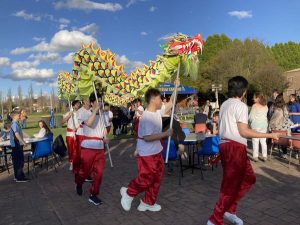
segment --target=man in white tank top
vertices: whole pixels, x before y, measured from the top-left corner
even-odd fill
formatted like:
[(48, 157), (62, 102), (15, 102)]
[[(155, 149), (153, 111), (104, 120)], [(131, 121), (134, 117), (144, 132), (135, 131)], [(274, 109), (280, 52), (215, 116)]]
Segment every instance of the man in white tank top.
[[(106, 131), (105, 127), (104, 120), (99, 117), (104, 115), (103, 114), (99, 115), (99, 111), (100, 105), (96, 101), (96, 96), (92, 93), (89, 99), (91, 103), (92, 109), (88, 118), (83, 121), (83, 139), (81, 143), (81, 168), (79, 172), (75, 177), (76, 186), (76, 190), (78, 195), (82, 195), (82, 185), (86, 179), (91, 173), (93, 176), (93, 180), (91, 185), (90, 192), (89, 202), (90, 202), (96, 205), (102, 204), (102, 201), (98, 197), (100, 187), (102, 179), (104, 169), (105, 165), (105, 147), (104, 138), (106, 135)], [(98, 97), (101, 102), (101, 97), (99, 94)]]

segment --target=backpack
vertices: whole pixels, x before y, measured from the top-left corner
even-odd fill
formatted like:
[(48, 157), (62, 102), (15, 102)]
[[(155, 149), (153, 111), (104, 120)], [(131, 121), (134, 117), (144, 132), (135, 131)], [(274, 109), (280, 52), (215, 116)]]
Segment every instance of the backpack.
[(60, 135), (56, 137), (54, 142), (53, 143), (53, 149), (54, 153), (55, 153), (61, 157), (65, 157), (67, 153), (67, 149), (64, 141), (62, 135)]

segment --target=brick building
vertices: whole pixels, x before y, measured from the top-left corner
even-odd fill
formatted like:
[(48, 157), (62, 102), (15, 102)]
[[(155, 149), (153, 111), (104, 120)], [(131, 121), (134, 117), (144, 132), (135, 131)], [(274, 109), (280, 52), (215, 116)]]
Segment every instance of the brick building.
[(286, 77), (289, 84), (289, 86), (284, 93), (284, 97), (286, 101), (287, 99), (288, 101), (290, 93), (291, 94), (297, 94), (299, 97), (300, 93), (300, 68), (292, 70), (289, 71), (286, 71), (284, 74)]

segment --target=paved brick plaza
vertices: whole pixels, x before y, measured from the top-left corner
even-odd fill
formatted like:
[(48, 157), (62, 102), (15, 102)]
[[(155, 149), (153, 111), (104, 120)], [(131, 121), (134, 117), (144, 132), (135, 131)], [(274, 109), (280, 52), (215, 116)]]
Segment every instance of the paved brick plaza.
[[(111, 141), (112, 154), (115, 167), (110, 169), (108, 161), (100, 196), (104, 203), (100, 206), (95, 206), (88, 202), (88, 184), (84, 185), (85, 194), (81, 198), (75, 194), (73, 176), (68, 170), (67, 160), (58, 168), (58, 172), (41, 170), (37, 178), (28, 183), (14, 183), (12, 175), (8, 176), (7, 172), (0, 173), (0, 225), (57, 225), (61, 224), (66, 225), (113, 225), (117, 224), (132, 225), (205, 225), (217, 199), (222, 174), (221, 165), (213, 171), (209, 170), (204, 172), (204, 180), (200, 180), (200, 171), (196, 171), (192, 175), (190, 170), (185, 171), (181, 186), (178, 185), (178, 174), (175, 169), (174, 175), (165, 175), (159, 196), (158, 203), (162, 205), (162, 211), (157, 213), (141, 213), (136, 210), (139, 201), (137, 197), (130, 212), (125, 212), (121, 209), (119, 191), (120, 187), (127, 184), (136, 174), (136, 166), (133, 154), (135, 142), (131, 140)], [(278, 225), (291, 224), (300, 224), (300, 167), (297, 160), (293, 159), (290, 169), (287, 168), (287, 162), (276, 157), (272, 161), (253, 163), (257, 177), (257, 183), (240, 205), (239, 214), (246, 224)]]

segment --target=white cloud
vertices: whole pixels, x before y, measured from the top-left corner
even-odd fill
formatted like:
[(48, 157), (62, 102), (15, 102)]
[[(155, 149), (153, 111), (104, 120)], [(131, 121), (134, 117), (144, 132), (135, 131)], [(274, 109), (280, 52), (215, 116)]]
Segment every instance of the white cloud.
[(98, 30), (98, 26), (94, 23), (90, 23), (92, 24), (89, 24), (78, 29), (79, 31), (93, 35), (94, 35), (96, 34)]
[(50, 52), (55, 52), (71, 50), (76, 50), (80, 48), (83, 43), (86, 44), (92, 42), (96, 45), (98, 45), (97, 40), (93, 37), (91, 35), (87, 35), (79, 31), (75, 31), (61, 30), (54, 34), (54, 35), (49, 43), (43, 41), (34, 46), (28, 48), (22, 47), (14, 49), (9, 53), (16, 55), (31, 52), (41, 52), (45, 51)]
[(38, 42), (45, 41), (45, 38), (43, 37), (33, 37), (33, 40)]
[(75, 53), (71, 52), (69, 53), (65, 56), (63, 57), (63, 61), (68, 64), (72, 64), (73, 62), (73, 58), (74, 54)]
[(129, 0), (127, 4), (126, 3), (126, 7), (130, 7), (130, 6), (135, 4), (139, 2), (144, 2), (147, 0)]
[(160, 41), (165, 40), (163, 41), (168, 40), (169, 37), (176, 35), (176, 33), (169, 33), (165, 35), (159, 38), (158, 37), (158, 41)]
[[(38, 86), (44, 86), (46, 85), (50, 87), (57, 88), (57, 81), (56, 79), (53, 81), (49, 80), (43, 81), (37, 81), (35, 84)], [(37, 94), (37, 96), (36, 99), (38, 96)]]
[(42, 80), (51, 78), (55, 75), (53, 69), (39, 69), (32, 67), (28, 68), (21, 68), (13, 70), (11, 78), (17, 80), (29, 80), (27, 79), (36, 80)]
[(238, 17), (236, 18), (241, 19), (252, 18), (253, 16), (251, 11), (232, 11), (227, 13), (229, 14), (229, 15), (234, 17)]
[(57, 22), (61, 23), (60, 24), (59, 27), (60, 30), (62, 30), (68, 27), (68, 23), (69, 25), (71, 21), (68, 19), (64, 18), (60, 18)]
[(18, 61), (11, 64), (11, 67), (12, 71), (11, 75), (6, 77), (15, 80), (29, 80), (29, 79), (33, 80), (40, 81), (51, 78), (54, 76), (54, 71), (51, 69), (39, 69), (35, 67), (40, 64), (39, 60), (34, 60), (36, 61)]
[(32, 62), (28, 61), (17, 61), (11, 64), (11, 67), (13, 70), (26, 69), (33, 67), (34, 67), (40, 64), (41, 63), (37, 60), (36, 60)]
[(6, 67), (10, 65), (10, 59), (6, 57), (0, 57), (0, 67)]
[(83, 43), (87, 44), (91, 42), (94, 42), (94, 44), (98, 44), (96, 39), (93, 37), (89, 35), (85, 35), (85, 34), (79, 31), (73, 31), (63, 30), (56, 33), (51, 40), (49, 45), (49, 49), (53, 51), (58, 51), (75, 50), (80, 48), (82, 44)]
[(152, 5), (149, 9), (150, 12), (153, 12), (157, 10), (157, 7), (153, 6)]
[(45, 54), (38, 53), (40, 54), (33, 55), (35, 54), (31, 54), (29, 57), (29, 59), (32, 59), (40, 61), (51, 61), (49, 62), (57, 61), (60, 57), (58, 53), (50, 52), (49, 52)]
[(39, 16), (32, 14), (26, 13), (26, 11), (24, 10), (20, 10), (22, 11), (19, 11), (14, 14), (13, 15), (17, 17), (20, 17), (26, 20), (28, 20), (41, 21), (41, 16)]
[(60, 23), (65, 24), (69, 24), (71, 21), (69, 19), (63, 18), (61, 18), (57, 21)]
[(140, 61), (132, 61), (128, 59), (126, 55), (116, 55), (116, 59), (118, 64), (124, 64), (124, 66), (130, 69), (136, 69), (134, 68), (139, 67), (143, 65), (144, 63)]
[(68, 27), (68, 25), (66, 24), (60, 24), (59, 27), (60, 30), (62, 30)]
[(143, 31), (140, 33), (140, 35), (145, 36), (149, 35), (148, 34), (147, 32)]
[(111, 2), (104, 3), (100, 3), (88, 0), (68, 0), (64, 1), (58, 1), (54, 3), (55, 8), (58, 9), (65, 8), (69, 9), (88, 10), (101, 10), (110, 11), (114, 12), (122, 9), (122, 7), (120, 4), (116, 3), (109, 3)]

